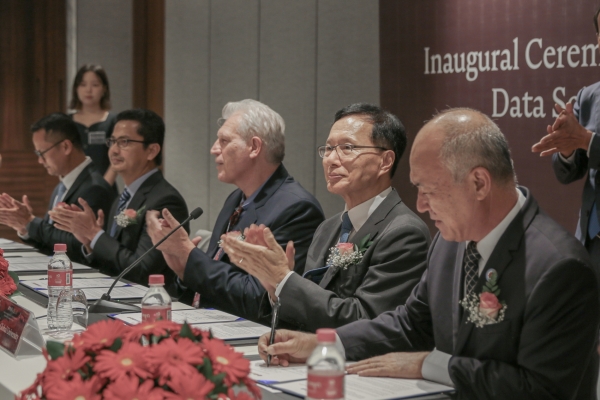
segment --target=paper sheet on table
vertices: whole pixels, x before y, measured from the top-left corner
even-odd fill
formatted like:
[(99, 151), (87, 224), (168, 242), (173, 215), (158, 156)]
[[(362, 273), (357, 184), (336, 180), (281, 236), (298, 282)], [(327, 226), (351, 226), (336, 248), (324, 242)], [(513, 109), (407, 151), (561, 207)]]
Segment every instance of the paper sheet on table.
[(203, 324), (195, 327), (206, 330), (211, 329), (214, 336), (223, 340), (254, 339), (259, 337), (263, 334), (269, 332), (271, 328), (249, 321), (244, 320), (242, 321), (232, 322)]
[[(193, 309), (189, 310), (174, 310), (171, 314), (171, 321), (182, 324), (186, 322), (189, 324), (200, 324), (224, 322), (232, 322), (238, 320), (239, 317), (218, 310), (208, 309)], [(137, 324), (141, 322), (141, 313), (129, 313), (125, 314), (119, 314), (114, 316), (114, 318), (121, 320), (128, 324), (133, 325)], [(197, 328), (205, 328), (200, 326)]]
[(306, 380), (307, 376), (307, 369), (305, 364), (290, 365), (289, 367), (273, 366), (267, 367), (265, 361), (261, 360), (256, 360), (250, 362), (251, 370), (249, 377), (260, 383), (271, 384), (300, 380)]
[[(109, 288), (115, 280), (112, 278), (73, 278), (73, 288), (81, 289), (86, 288)], [(47, 289), (48, 279), (25, 280), (21, 278), (20, 283), (26, 286), (35, 290), (42, 289)], [(115, 287), (135, 286), (141, 288), (145, 290), (143, 286), (135, 284), (130, 284), (123, 282), (118, 282)]]
[(10, 241), (6, 239), (1, 239), (4, 241), (0, 243), (0, 248), (4, 250), (5, 251), (17, 250), (22, 251), (28, 250), (32, 250), (36, 249), (32, 246), (18, 242)]
[[(9, 262), (9, 264), (36, 264), (43, 263), (47, 264), (52, 257), (41, 254), (39, 255), (30, 256), (14, 257), (5, 257)], [(14, 253), (17, 254), (19, 253)]]
[[(454, 388), (424, 380), (385, 378), (361, 377), (357, 375), (345, 375), (345, 400), (386, 400), (410, 398), (412, 397), (444, 393), (454, 391)], [(307, 380), (276, 384), (272, 386), (285, 392), (289, 392), (302, 397), (306, 396), (306, 390)]]
[[(112, 299), (133, 299), (142, 298), (146, 293), (148, 289), (144, 287), (130, 286), (126, 287), (115, 287), (112, 291), (110, 295)], [(106, 292), (106, 288), (85, 288), (81, 290), (83, 290), (85, 294), (88, 301), (100, 299), (102, 295)], [(48, 292), (47, 289), (40, 289), (36, 291), (44, 296), (48, 296)]]
[(14, 259), (19, 259), (25, 257), (49, 258), (51, 257), (47, 255), (37, 251), (26, 251), (22, 252), (13, 252), (4, 254), (4, 258), (11, 260)]
[[(37, 271), (42, 272), (46, 272), (48, 268), (48, 263), (49, 259), (42, 262), (14, 263), (9, 259), (9, 271), (22, 272), (35, 272)], [(91, 268), (82, 264), (72, 262), (73, 270), (91, 270)]]

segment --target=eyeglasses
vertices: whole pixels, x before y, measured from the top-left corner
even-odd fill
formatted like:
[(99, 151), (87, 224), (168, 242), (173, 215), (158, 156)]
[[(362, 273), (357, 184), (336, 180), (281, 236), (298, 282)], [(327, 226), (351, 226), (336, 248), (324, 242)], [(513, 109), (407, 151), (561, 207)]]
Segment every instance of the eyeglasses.
[(128, 147), (129, 143), (133, 142), (138, 143), (148, 143), (147, 141), (143, 141), (130, 139), (126, 138), (117, 138), (119, 139), (112, 138), (108, 138), (110, 139), (106, 139), (106, 144), (109, 148), (113, 146), (115, 143), (120, 148), (124, 148)]
[(38, 157), (40, 157), (45, 160), (44, 155), (45, 154), (52, 149), (57, 146), (65, 140), (67, 139), (63, 139), (55, 143), (50, 147), (45, 150), (41, 151), (38, 150), (34, 150), (34, 154)]
[(335, 146), (325, 145), (326, 146), (321, 146), (317, 148), (319, 156), (322, 158), (328, 157), (332, 152), (335, 149), (339, 157), (347, 157), (352, 156), (355, 149), (370, 148), (384, 150), (390, 150), (383, 147), (375, 146), (364, 146), (349, 144), (340, 144)]

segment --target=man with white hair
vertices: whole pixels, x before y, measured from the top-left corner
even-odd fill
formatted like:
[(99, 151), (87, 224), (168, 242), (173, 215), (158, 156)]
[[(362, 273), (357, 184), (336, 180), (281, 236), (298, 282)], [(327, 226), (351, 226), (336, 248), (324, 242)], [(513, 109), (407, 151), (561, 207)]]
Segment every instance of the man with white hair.
[[(541, 210), (529, 190), (517, 185), (508, 144), (500, 130), (486, 115), (470, 109), (453, 109), (437, 115), (421, 129), (415, 139), (410, 156), (410, 180), (418, 189), (417, 210), (429, 213), (439, 231), (429, 251), (427, 270), (405, 304), (372, 320), (359, 320), (336, 330), (348, 360), (362, 360), (347, 367), (347, 372), (367, 376), (381, 376), (405, 378), (422, 378), (455, 386), (458, 399), (596, 399), (596, 382), (598, 378), (598, 355), (595, 351), (600, 314), (598, 275), (582, 245)], [(259, 339), (260, 355), (266, 359), (266, 353), (276, 356), (274, 364), (304, 361), (317, 344), (315, 335), (279, 330), (274, 345), (268, 346), (268, 335)]]
[[(322, 210), (317, 200), (289, 175), (282, 163), (285, 151), (284, 136), (285, 125), (281, 116), (266, 105), (254, 100), (248, 99), (237, 102), (226, 103), (222, 113), (223, 122), (211, 151), (215, 158), (219, 180), (238, 187), (227, 198), (215, 224), (207, 253), (196, 248), (197, 240), (189, 240), (185, 232), (180, 230), (159, 246), (170, 268), (178, 275), (181, 286), (187, 288), (188, 294), (195, 293), (192, 305), (219, 309), (252, 320), (258, 320), (259, 304), (265, 290), (258, 280), (233, 264), (242, 264), (244, 259), (230, 260), (220, 246), (219, 239), (223, 233), (243, 230), (253, 224), (263, 224), (269, 226), (279, 244), (284, 248), (289, 241), (293, 241), (295, 250), (295, 269), (299, 272), (303, 271), (308, 249), (315, 231), (324, 218)], [(163, 238), (177, 223), (166, 208), (162, 213), (162, 219), (157, 211), (147, 213), (148, 231), (154, 244)], [(182, 300), (192, 300), (183, 295)]]

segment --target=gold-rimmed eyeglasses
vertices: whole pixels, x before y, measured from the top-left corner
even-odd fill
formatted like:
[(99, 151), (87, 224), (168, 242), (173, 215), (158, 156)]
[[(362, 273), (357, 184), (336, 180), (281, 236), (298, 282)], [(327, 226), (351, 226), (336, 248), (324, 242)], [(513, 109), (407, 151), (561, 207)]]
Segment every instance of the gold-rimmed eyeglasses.
[(365, 146), (349, 144), (340, 144), (333, 146), (327, 145), (323, 146), (319, 146), (317, 149), (319, 156), (322, 158), (328, 157), (332, 152), (335, 149), (339, 157), (347, 157), (352, 156), (355, 149), (372, 148), (372, 149), (389, 150), (389, 149), (383, 147), (377, 146)]

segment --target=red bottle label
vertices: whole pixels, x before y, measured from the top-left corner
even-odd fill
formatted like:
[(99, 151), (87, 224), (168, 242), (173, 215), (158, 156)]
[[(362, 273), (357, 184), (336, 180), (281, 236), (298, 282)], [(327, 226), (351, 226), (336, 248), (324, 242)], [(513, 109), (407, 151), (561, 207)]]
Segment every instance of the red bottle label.
[(344, 399), (344, 373), (337, 371), (328, 371), (315, 373), (313, 370), (308, 373), (307, 388), (307, 397), (314, 399)]
[(72, 287), (72, 283), (73, 269), (67, 270), (48, 270), (48, 286), (67, 286)]
[(142, 322), (154, 322), (160, 320), (171, 320), (171, 306), (169, 305), (167, 306), (142, 306)]

